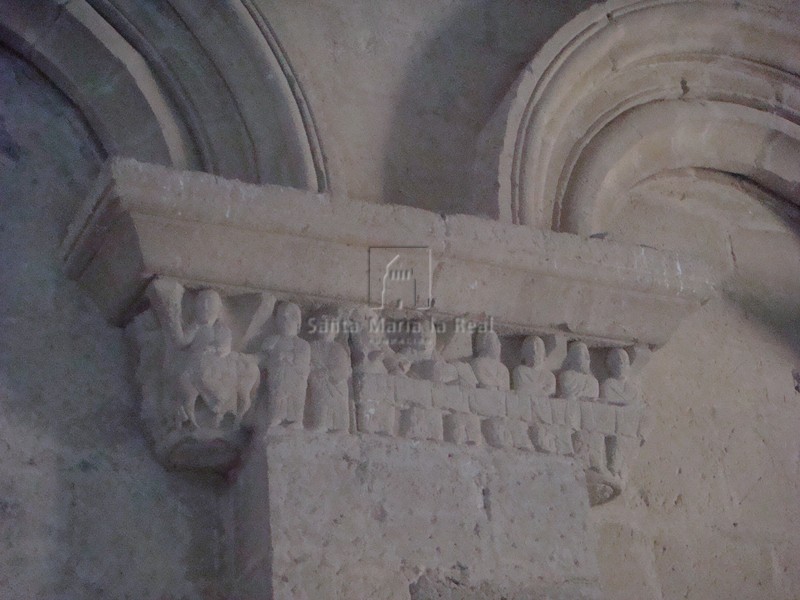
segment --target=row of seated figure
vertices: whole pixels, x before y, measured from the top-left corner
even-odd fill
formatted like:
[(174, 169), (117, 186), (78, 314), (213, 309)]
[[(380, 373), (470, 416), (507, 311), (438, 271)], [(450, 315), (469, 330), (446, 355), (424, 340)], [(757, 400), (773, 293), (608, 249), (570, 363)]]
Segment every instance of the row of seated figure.
[[(268, 304), (270, 329), (255, 352), (247, 353), (232, 350), (232, 330), (222, 321), (223, 301), (215, 290), (202, 290), (196, 294), (192, 322), (184, 328), (181, 315), (182, 287), (175, 283), (159, 282), (152, 300), (163, 336), (165, 368), (173, 375), (177, 423), (198, 426), (194, 408), (201, 398), (214, 415), (213, 426), (219, 426), (225, 414), (232, 413), (237, 424), (248, 410), (261, 378), (260, 373), (266, 371), (264, 396), (270, 425), (344, 432), (351, 428), (350, 375), (390, 375), (428, 381), (436, 384), (504, 391), (512, 388), (541, 397), (556, 396), (569, 399), (603, 399), (608, 403), (623, 405), (635, 402), (639, 392), (631, 378), (628, 356), (622, 348), (609, 350), (607, 362), (610, 375), (601, 386), (591, 373), (589, 350), (583, 342), (571, 342), (563, 367), (557, 377), (545, 367), (545, 344), (539, 336), (526, 337), (521, 347), (521, 363), (511, 373), (501, 360), (501, 342), (493, 330), (476, 334), (472, 359), (445, 361), (436, 349), (436, 329), (429, 320), (420, 320), (418, 332), (393, 348), (380, 328), (365, 326), (348, 331), (347, 347), (336, 340), (337, 331), (335, 327), (321, 328), (310, 341), (301, 337), (302, 313), (297, 304), (286, 302)], [(366, 310), (355, 316), (363, 321), (374, 317), (374, 312)]]
[(474, 342), (474, 357), (467, 361), (446, 361), (436, 351), (436, 329), (427, 321), (422, 321), (421, 332), (411, 350), (405, 347), (396, 352), (382, 336), (363, 330), (352, 338), (354, 372), (383, 373), (408, 376), (440, 383), (499, 390), (513, 389), (547, 397), (556, 396), (573, 399), (601, 399), (609, 403), (625, 405), (638, 401), (639, 390), (635, 380), (631, 377), (629, 356), (624, 349), (614, 348), (608, 351), (606, 362), (609, 375), (601, 385), (591, 372), (589, 349), (584, 342), (574, 341), (569, 344), (566, 359), (557, 377), (545, 366), (546, 354), (544, 341), (538, 336), (525, 337), (521, 349), (521, 362), (511, 373), (501, 360), (501, 343), (498, 335), (491, 331), (476, 334)]

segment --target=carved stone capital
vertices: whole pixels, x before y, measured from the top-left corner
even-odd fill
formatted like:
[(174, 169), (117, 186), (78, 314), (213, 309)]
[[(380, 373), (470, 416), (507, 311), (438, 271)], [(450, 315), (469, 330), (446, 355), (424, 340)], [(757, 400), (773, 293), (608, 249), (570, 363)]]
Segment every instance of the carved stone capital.
[(152, 440), (158, 457), (167, 467), (225, 471), (235, 463), (248, 438), (241, 422), (256, 399), (260, 383), (259, 356), (251, 351), (256, 347), (263, 326), (271, 314), (275, 299), (267, 294), (225, 298), (213, 289), (187, 290), (177, 281), (161, 278), (153, 281), (148, 288), (149, 308), (135, 317), (126, 328), (136, 355), (136, 379), (141, 389), (141, 417)]
[[(703, 264), (665, 252), (462, 216), (447, 217), (407, 207), (361, 204), (276, 186), (250, 186), (197, 173), (183, 173), (127, 160), (112, 160), (72, 225), (63, 245), (67, 272), (87, 288), (111, 322), (126, 324), (137, 349), (137, 376), (142, 392), (142, 414), (160, 460), (172, 467), (226, 469), (235, 463), (248, 438), (242, 422), (255, 402), (265, 410), (258, 426), (382, 435), (418, 441), (481, 446), (509, 452), (547, 453), (568, 456), (586, 469), (592, 502), (608, 501), (624, 486), (626, 465), (642, 440), (640, 394), (636, 375), (654, 346), (664, 343), (680, 319), (707, 299), (714, 289), (714, 278)], [(429, 247), (433, 306), (423, 311), (369, 308), (369, 248), (411, 246)], [(317, 335), (302, 328), (303, 320), (321, 309), (331, 320), (362, 324), (362, 329)], [(420, 325), (414, 333), (390, 339), (364, 325), (375, 318), (390, 326), (399, 320)], [(469, 318), (484, 325), (458, 334), (438, 333), (436, 322), (454, 325)]]

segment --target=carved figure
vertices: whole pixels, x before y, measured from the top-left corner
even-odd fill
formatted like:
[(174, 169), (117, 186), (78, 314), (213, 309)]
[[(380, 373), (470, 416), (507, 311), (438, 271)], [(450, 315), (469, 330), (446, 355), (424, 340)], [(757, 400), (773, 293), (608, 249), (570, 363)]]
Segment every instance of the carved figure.
[(256, 357), (231, 351), (232, 331), (219, 320), (223, 302), (218, 293), (210, 289), (200, 291), (196, 296), (193, 322), (184, 330), (182, 323), (181, 308), (184, 291), (180, 284), (166, 280), (154, 281), (152, 295), (153, 307), (161, 322), (166, 345), (165, 366), (177, 379), (175, 390), (177, 397), (176, 425), (180, 426), (185, 421), (196, 427), (196, 402), (200, 397), (214, 414), (213, 426), (218, 428), (226, 414), (233, 414), (237, 426), (250, 407), (253, 394), (260, 378)]
[(450, 362), (443, 359), (436, 348), (437, 334), (434, 324), (429, 320), (420, 320), (419, 325), (419, 333), (413, 334), (410, 343), (399, 353), (408, 357), (411, 363), (408, 373), (410, 377), (448, 385), (463, 383), (468, 386), (471, 377), (472, 388), (477, 382), (470, 366), (466, 363)]
[(420, 325), (420, 333), (413, 336), (411, 344), (399, 354), (407, 356), (412, 363), (408, 373), (411, 377), (443, 384), (475, 388), (478, 383), (472, 368), (468, 363), (456, 360), (448, 361), (442, 358), (437, 348), (437, 333), (434, 323), (430, 320), (421, 320)]
[(350, 337), (353, 372), (358, 373), (405, 375), (410, 366), (410, 361), (405, 357), (395, 352), (390, 346), (383, 328), (384, 321), (376, 316), (376, 312), (368, 307), (357, 312), (355, 316), (356, 323)]
[(274, 319), (276, 333), (265, 338), (261, 348), (267, 373), (267, 393), (269, 425), (285, 425), (294, 428), (302, 427), (310, 366), (310, 346), (308, 342), (298, 337), (301, 324), (301, 310), (296, 304), (285, 302), (277, 306)]
[(609, 351), (605, 362), (611, 376), (603, 381), (601, 388), (601, 396), (607, 403), (622, 405), (636, 404), (641, 393), (637, 381), (630, 376), (630, 360), (627, 352), (619, 348), (614, 348)]
[(350, 419), (349, 392), (348, 380), (351, 374), (350, 356), (344, 347), (335, 341), (336, 331), (329, 327), (318, 333), (319, 338), (310, 343), (310, 374), (308, 380), (308, 402), (306, 420), (311, 428), (330, 431), (348, 431)]
[(480, 388), (496, 390), (510, 390), (510, 378), (508, 368), (500, 361), (501, 351), (500, 339), (494, 331), (490, 331), (476, 334), (475, 343), (475, 358), (469, 361)]
[(515, 390), (531, 392), (538, 397), (549, 397), (554, 395), (556, 391), (556, 379), (554, 374), (543, 366), (546, 358), (545, 342), (538, 336), (529, 336), (523, 342), (521, 349), (522, 364), (518, 365), (513, 372), (513, 382)]
[(569, 344), (563, 371), (559, 375), (557, 380), (559, 397), (570, 399), (597, 399), (599, 395), (599, 385), (597, 380), (590, 372), (590, 355), (586, 343), (574, 341)]

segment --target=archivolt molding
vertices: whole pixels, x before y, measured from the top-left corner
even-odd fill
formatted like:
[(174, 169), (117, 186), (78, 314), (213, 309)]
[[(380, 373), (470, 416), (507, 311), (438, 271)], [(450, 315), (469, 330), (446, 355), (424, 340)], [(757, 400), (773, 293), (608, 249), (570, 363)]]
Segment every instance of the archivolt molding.
[(210, 4), (201, 12), (191, 1), (175, 0), (155, 4), (121, 0), (72, 0), (67, 3), (45, 0), (33, 8), (23, 0), (10, 0), (0, 5), (0, 41), (38, 67), (82, 112), (107, 154), (125, 156), (178, 168), (200, 170), (253, 183), (274, 183), (323, 192), (329, 187), (321, 147), (309, 108), (291, 67), (266, 20), (246, 2), (231, 0)]
[(754, 3), (703, 1), (659, 1), (633, 2), (607, 2), (581, 14), (551, 39), (534, 58), (484, 130), (476, 171), (476, 192), (494, 202), (499, 219), (533, 226), (588, 235), (603, 231), (603, 222), (615, 209), (614, 202), (640, 181), (661, 170), (694, 167), (719, 170), (749, 177), (779, 197), (800, 202), (798, 164), (800, 109), (799, 17), (789, 5), (778, 10)]

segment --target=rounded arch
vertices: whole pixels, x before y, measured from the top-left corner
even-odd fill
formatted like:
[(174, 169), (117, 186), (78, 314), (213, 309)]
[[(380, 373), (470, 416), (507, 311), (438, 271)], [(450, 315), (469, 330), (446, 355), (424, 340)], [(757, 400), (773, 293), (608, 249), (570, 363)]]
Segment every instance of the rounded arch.
[(800, 13), (787, 2), (779, 7), (765, 3), (704, 0), (617, 0), (596, 6), (578, 16), (552, 37), (523, 72), (483, 132), (476, 170), (476, 191), (496, 205), (500, 218), (536, 227), (589, 235), (603, 231), (603, 221), (613, 214), (620, 196), (655, 172), (686, 168), (712, 169), (748, 177), (778, 196), (800, 204), (800, 134), (800, 54)]
[(249, 0), (230, 0), (204, 4), (202, 8), (189, 0), (171, 0), (158, 3), (144, 3), (133, 0), (43, 0), (34, 7), (24, 0), (8, 0), (0, 4), (0, 41), (42, 71), (79, 108), (108, 155), (119, 155), (178, 168), (203, 171), (248, 182), (279, 184), (320, 191), (329, 189), (323, 152), (310, 110), (289, 63), (268, 22)]

